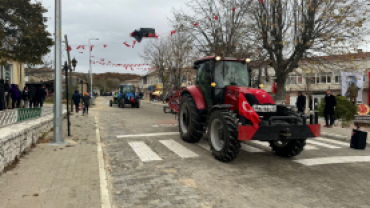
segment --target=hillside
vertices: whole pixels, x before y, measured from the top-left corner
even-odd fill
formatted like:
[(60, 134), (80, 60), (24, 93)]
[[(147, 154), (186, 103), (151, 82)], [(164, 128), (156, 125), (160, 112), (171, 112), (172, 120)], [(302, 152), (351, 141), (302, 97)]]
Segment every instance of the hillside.
[[(105, 91), (104, 90), (104, 88), (106, 92), (110, 92), (117, 89), (119, 85), (123, 83), (124, 81), (129, 80), (136, 79), (140, 77), (140, 75), (115, 73), (107, 72), (108, 73), (93, 74), (93, 87), (97, 87), (101, 89), (101, 92)], [(89, 73), (74, 73), (73, 75), (81, 78), (88, 81), (89, 84), (90, 82)]]

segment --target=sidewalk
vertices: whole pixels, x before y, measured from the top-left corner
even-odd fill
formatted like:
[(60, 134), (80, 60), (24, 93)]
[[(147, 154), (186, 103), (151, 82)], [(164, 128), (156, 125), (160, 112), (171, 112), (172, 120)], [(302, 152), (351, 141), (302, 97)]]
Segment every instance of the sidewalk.
[(141, 100), (139, 101), (144, 101), (144, 102), (156, 105), (167, 106), (168, 106), (168, 103), (164, 103), (163, 105), (163, 101), (154, 102), (147, 100)]
[(48, 133), (29, 153), (21, 157), (18, 163), (9, 168), (2, 174), (0, 174), (0, 208), (87, 208), (101, 208), (101, 202), (99, 168), (99, 163), (97, 155), (97, 140), (95, 122), (95, 116), (91, 115), (82, 117), (81, 113), (71, 116), (71, 137), (67, 137), (67, 121), (64, 119), (63, 131), (65, 140), (69, 143), (68, 145), (54, 146), (48, 144), (51, 140), (53, 136), (53, 132)]

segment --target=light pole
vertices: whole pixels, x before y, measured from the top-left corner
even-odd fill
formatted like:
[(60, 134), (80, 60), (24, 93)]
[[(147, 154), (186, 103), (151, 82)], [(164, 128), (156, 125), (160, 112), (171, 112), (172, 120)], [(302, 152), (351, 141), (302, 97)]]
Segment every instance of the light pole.
[(55, 55), (54, 59), (55, 77), (54, 87), (55, 91), (54, 96), (54, 137), (51, 144), (64, 144), (65, 142), (63, 138), (63, 131), (62, 102), (62, 75), (61, 77), (62, 71), (62, 66), (61, 39), (61, 0), (55, 0)]
[(68, 132), (68, 136), (72, 136), (70, 134), (70, 114), (68, 106), (69, 100), (68, 94), (69, 92), (68, 87), (69, 89), (68, 82), (68, 68), (69, 70), (68, 65), (66, 60), (63, 68), (65, 72), (65, 80), (66, 86), (67, 102), (67, 122)]
[(93, 83), (92, 79), (93, 81), (92, 76), (91, 61), (91, 49), (90, 40), (99, 40), (99, 38), (91, 38), (88, 40), (89, 50), (89, 64), (90, 74), (90, 78), (91, 84), (90, 82), (91, 93), (90, 91), (91, 95), (92, 97), (92, 81)]

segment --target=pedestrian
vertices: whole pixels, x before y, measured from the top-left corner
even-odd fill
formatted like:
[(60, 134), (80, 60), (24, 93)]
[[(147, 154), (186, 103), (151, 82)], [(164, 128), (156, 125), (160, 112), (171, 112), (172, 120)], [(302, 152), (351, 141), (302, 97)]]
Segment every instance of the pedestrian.
[(85, 110), (87, 115), (88, 115), (88, 110), (90, 99), (90, 97), (87, 92), (85, 92), (83, 98), (82, 96), (83, 105), (84, 103), (83, 115), (85, 114)]
[[(329, 90), (328, 89), (325, 98), (325, 104), (324, 115), (326, 123), (326, 127), (332, 128), (334, 123), (334, 109), (337, 103), (336, 100), (335, 96), (331, 95), (331, 91)], [(330, 124), (329, 126), (328, 120), (328, 116), (330, 116)]]
[(301, 94), (303, 93), (299, 91), (298, 94), (298, 96), (296, 104), (297, 108), (298, 108), (298, 112), (304, 113), (306, 105), (306, 97)]
[(76, 90), (74, 94), (72, 96), (72, 100), (74, 101), (76, 113), (79, 113), (79, 106), (81, 98), (81, 97), (78, 90)]
[(19, 106), (18, 102), (20, 99), (20, 94), (15, 84), (12, 84), (11, 87), (11, 93), (12, 105), (12, 109), (14, 109)]
[(24, 108), (29, 108), (30, 98), (30, 94), (29, 96), (30, 92), (29, 93), (28, 89), (27, 85), (24, 89), (22, 97), (24, 101)]
[(10, 95), (9, 91), (11, 90), (11, 87), (9, 83), (9, 80), (6, 80), (5, 83), (4, 88), (5, 104), (5, 108), (8, 109), (9, 107), (9, 99)]
[(19, 96), (17, 102), (17, 108), (20, 108), (21, 106), (22, 96), (23, 94), (21, 90), (20, 89), (18, 84), (16, 84), (16, 88), (18, 92)]
[(28, 90), (29, 90), (29, 106), (30, 108), (34, 108), (35, 106), (35, 90), (33, 86), (30, 86)]
[(44, 84), (38, 91), (38, 97), (39, 95), (38, 102), (39, 103), (41, 108), (43, 107), (44, 99), (45, 101), (46, 91)]

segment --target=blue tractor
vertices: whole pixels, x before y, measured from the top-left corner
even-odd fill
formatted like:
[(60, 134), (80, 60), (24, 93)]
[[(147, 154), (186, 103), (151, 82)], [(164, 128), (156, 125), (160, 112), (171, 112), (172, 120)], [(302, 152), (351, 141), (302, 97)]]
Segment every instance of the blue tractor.
[(139, 108), (140, 106), (140, 102), (139, 97), (135, 91), (135, 86), (133, 85), (125, 85), (121, 84), (120, 86), (118, 107), (120, 108), (124, 108), (125, 104), (130, 104), (132, 108)]

